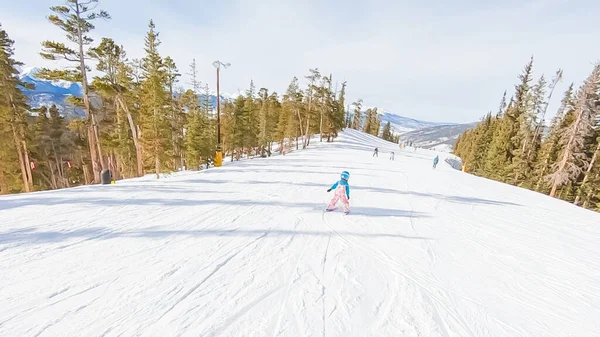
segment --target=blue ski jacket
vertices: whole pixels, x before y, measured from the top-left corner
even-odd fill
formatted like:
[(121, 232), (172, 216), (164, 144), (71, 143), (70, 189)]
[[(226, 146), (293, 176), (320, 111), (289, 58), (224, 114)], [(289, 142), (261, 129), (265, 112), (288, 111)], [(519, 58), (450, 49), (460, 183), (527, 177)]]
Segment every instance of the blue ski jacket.
[(347, 181), (342, 179), (333, 185), (332, 184), (331, 190), (335, 190), (338, 186), (339, 185), (344, 186), (346, 191), (346, 195), (349, 199), (350, 197), (350, 187)]

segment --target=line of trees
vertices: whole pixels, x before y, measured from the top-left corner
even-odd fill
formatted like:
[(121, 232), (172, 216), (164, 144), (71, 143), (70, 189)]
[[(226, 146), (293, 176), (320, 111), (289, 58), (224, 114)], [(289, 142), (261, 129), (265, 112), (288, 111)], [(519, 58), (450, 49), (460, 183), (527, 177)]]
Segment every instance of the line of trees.
[[(63, 5), (51, 7), (50, 22), (64, 33), (63, 41), (43, 41), (40, 54), (44, 59), (61, 61), (71, 65), (61, 69), (41, 69), (35, 77), (50, 80), (62, 80), (79, 83), (82, 89), (82, 97), (70, 97), (68, 104), (83, 109), (86, 118), (67, 118), (54, 106), (32, 109), (22, 90), (30, 85), (20, 82), (18, 69), (23, 64), (14, 59), (13, 41), (0, 25), (0, 194), (56, 189), (85, 184), (98, 183), (102, 169), (110, 169), (115, 179), (170, 172), (185, 169), (197, 170), (211, 165), (216, 149), (216, 117), (208, 87), (198, 80), (196, 61), (192, 60), (189, 70), (191, 81), (187, 90), (179, 86), (180, 73), (172, 58), (160, 54), (160, 39), (154, 23), (150, 21), (145, 40), (144, 58), (129, 60), (123, 46), (108, 37), (96, 42), (89, 35), (97, 22), (110, 19), (108, 12), (97, 10), (98, 0), (65, 0)], [(257, 89), (252, 82), (246, 93), (222, 105), (221, 132), (224, 154), (234, 160), (250, 156), (270, 156), (273, 150), (284, 154), (294, 149), (307, 148), (317, 134), (319, 140), (331, 142), (346, 125), (347, 115), (345, 108), (346, 83), (334, 82), (332, 75), (326, 76), (317, 69), (309, 69), (307, 88), (301, 88), (298, 78), (294, 77), (283, 96), (264, 88)], [(92, 67), (100, 74), (90, 79)]]
[(368, 134), (374, 135), (391, 142), (399, 143), (400, 136), (394, 134), (391, 128), (391, 123), (388, 121), (382, 129), (381, 126), (381, 120), (378, 113), (378, 108), (369, 108), (363, 112), (363, 103), (362, 99), (359, 99), (352, 103), (353, 108), (351, 114), (349, 110), (348, 112), (346, 120), (346, 126), (353, 129), (362, 131)]
[(467, 171), (478, 175), (547, 194), (589, 209), (600, 211), (600, 64), (596, 64), (589, 76), (577, 90), (572, 82), (564, 94), (559, 108), (556, 114), (551, 120), (550, 125), (546, 126), (547, 107), (556, 86), (562, 79), (563, 70), (558, 70), (549, 83), (543, 74), (536, 82), (533, 76), (533, 57), (520, 74), (513, 96), (507, 101), (506, 91), (496, 114), (488, 113), (474, 129), (468, 130), (459, 137), (454, 149), (455, 154), (463, 159)]

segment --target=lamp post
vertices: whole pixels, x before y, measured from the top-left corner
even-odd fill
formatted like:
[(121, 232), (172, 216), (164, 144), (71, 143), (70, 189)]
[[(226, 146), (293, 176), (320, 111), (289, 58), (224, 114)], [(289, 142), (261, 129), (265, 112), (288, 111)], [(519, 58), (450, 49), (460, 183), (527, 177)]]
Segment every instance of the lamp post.
[(223, 160), (221, 144), (220, 115), (220, 86), (219, 88), (220, 69), (221, 67), (226, 68), (230, 66), (230, 63), (224, 63), (218, 60), (213, 62), (213, 66), (216, 68), (217, 72), (217, 141), (218, 141), (215, 160), (215, 166), (219, 168), (222, 164), (222, 160)]

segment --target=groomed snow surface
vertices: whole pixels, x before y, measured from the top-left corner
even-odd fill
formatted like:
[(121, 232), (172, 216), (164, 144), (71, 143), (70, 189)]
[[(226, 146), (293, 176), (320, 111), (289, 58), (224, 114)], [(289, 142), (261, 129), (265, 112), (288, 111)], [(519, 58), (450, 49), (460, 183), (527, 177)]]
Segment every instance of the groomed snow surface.
[[(441, 156), (438, 170), (431, 170), (434, 151), (406, 149), (348, 129), (332, 144), (317, 144), (309, 149), (266, 159), (245, 160), (202, 172), (184, 172), (159, 180), (145, 178), (101, 186), (0, 197), (0, 336), (464, 336), (495, 336), (576, 337), (600, 335), (600, 215), (543, 195), (469, 175), (448, 167)], [(325, 193), (344, 169), (350, 171), (352, 214), (322, 212), (333, 193)], [(374, 146), (380, 149), (379, 158), (371, 157)], [(396, 161), (389, 161), (389, 150), (396, 152)]]

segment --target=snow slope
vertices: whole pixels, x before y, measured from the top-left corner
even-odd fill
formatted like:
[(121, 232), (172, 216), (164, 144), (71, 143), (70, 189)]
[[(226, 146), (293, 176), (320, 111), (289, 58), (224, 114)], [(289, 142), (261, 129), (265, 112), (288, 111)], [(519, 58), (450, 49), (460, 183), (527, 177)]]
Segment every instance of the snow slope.
[[(598, 336), (600, 332), (600, 215), (536, 193), (476, 177), (451, 169), (442, 159), (437, 170), (430, 169), (434, 151), (400, 151), (396, 146), (348, 129), (336, 142), (273, 158), (247, 160), (199, 173), (183, 172), (158, 181), (147, 177), (109, 185), (0, 197), (0, 336), (475, 336)], [(326, 213), (322, 211), (331, 195), (325, 192), (344, 169), (350, 171), (352, 213), (346, 217), (340, 212)], [(372, 148), (377, 145), (381, 150), (379, 158), (372, 158)], [(388, 150), (396, 151), (396, 161), (388, 161)]]

